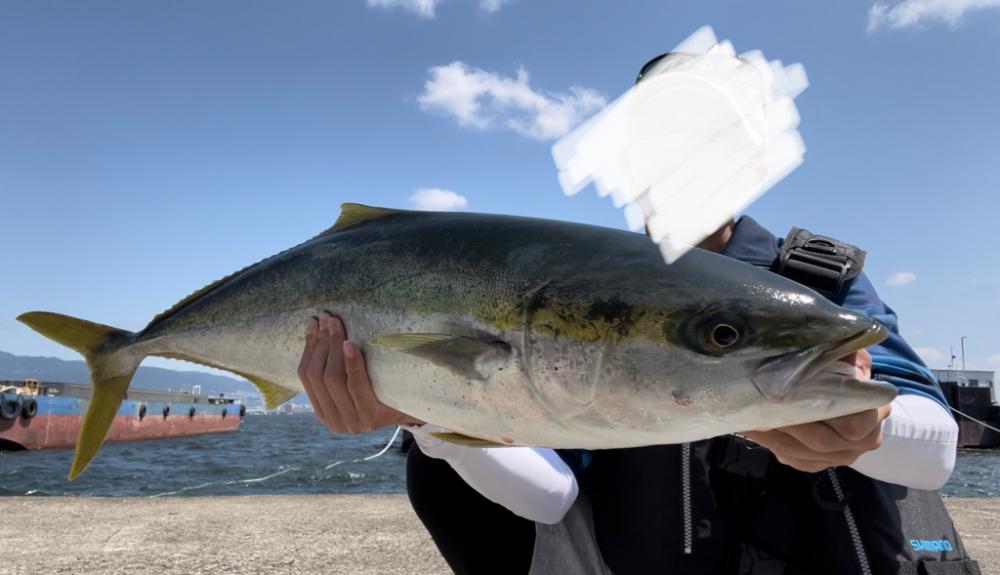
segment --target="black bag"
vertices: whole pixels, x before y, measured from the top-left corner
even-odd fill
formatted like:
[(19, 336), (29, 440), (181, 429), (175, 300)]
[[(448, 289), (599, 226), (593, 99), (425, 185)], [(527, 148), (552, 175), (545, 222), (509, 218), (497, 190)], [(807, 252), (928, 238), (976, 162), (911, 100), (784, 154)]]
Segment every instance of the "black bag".
[[(713, 456), (716, 473), (713, 482), (731, 541), (727, 572), (743, 575), (775, 575), (859, 573), (865, 575), (980, 575), (978, 563), (969, 557), (938, 492), (917, 490), (875, 480), (844, 466), (809, 475), (782, 465), (769, 453), (738, 437), (717, 438)], [(833, 300), (863, 268), (865, 252), (852, 245), (794, 227), (787, 237), (771, 270), (815, 289)]]
[(817, 474), (814, 497), (832, 537), (842, 541), (849, 541), (851, 549), (841, 549), (840, 556), (849, 556), (853, 560), (841, 562), (845, 572), (896, 575), (980, 575), (978, 563), (969, 557), (939, 494), (935, 491), (916, 490), (871, 479), (849, 468), (836, 468)]

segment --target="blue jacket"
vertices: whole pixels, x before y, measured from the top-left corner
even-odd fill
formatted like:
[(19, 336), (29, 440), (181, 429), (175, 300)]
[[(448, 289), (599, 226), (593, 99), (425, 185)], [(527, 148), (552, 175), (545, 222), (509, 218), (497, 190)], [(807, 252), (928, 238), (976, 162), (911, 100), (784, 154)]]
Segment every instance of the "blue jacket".
[[(673, 572), (702, 575), (726, 573), (813, 573), (825, 575), (857, 571), (856, 552), (866, 549), (872, 574), (900, 573), (899, 551), (903, 544), (899, 504), (906, 499), (906, 489), (874, 480), (846, 467), (814, 475), (776, 464), (769, 452), (748, 450), (728, 436), (681, 445), (661, 445), (624, 449), (558, 451), (577, 474), (581, 491), (590, 501), (595, 536), (606, 563), (619, 575)], [(881, 301), (869, 280), (862, 274), (845, 286), (834, 302), (882, 322), (892, 333), (882, 344), (870, 347), (873, 377), (894, 384), (902, 394), (921, 394), (945, 405), (938, 383), (899, 334), (895, 313)], [(783, 242), (748, 216), (740, 219), (722, 254), (757, 267), (772, 270)], [(842, 510), (832, 498), (834, 477), (851, 498), (852, 505), (865, 510), (848, 523)], [(949, 522), (943, 510), (944, 523), (929, 522), (934, 528)], [(913, 491), (934, 499), (937, 494)], [(733, 466), (731, 455), (736, 454), (739, 465)], [(753, 570), (745, 570), (752, 558)]]
[[(872, 356), (872, 378), (894, 384), (901, 394), (912, 394), (925, 396), (939, 403), (947, 410), (948, 406), (939, 385), (934, 376), (899, 333), (897, 317), (891, 308), (881, 300), (867, 276), (863, 273), (846, 284), (840, 294), (833, 301), (852, 311), (860, 313), (879, 321), (889, 329), (890, 336), (882, 343), (867, 348)], [(761, 268), (771, 269), (777, 258), (784, 240), (775, 236), (749, 216), (743, 216), (736, 222), (732, 236), (722, 252), (724, 255)]]

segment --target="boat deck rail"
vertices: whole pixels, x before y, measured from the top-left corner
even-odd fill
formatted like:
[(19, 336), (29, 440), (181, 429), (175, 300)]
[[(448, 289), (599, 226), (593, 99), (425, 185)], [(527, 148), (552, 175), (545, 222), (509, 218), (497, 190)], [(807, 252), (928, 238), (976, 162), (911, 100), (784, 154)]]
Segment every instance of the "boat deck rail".
[[(88, 384), (53, 382), (43, 382), (31, 379), (25, 380), (0, 380), (0, 390), (15, 390), (22, 394), (86, 398), (91, 398), (92, 386)], [(236, 398), (209, 395), (136, 388), (129, 388), (125, 395), (125, 399), (153, 402), (185, 402), (219, 404), (232, 404), (236, 402)]]

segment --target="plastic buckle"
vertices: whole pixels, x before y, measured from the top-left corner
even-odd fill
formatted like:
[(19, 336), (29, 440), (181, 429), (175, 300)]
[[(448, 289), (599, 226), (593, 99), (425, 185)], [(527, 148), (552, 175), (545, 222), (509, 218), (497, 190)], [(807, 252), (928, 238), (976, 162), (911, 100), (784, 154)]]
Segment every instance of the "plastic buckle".
[(785, 240), (774, 267), (775, 272), (812, 288), (831, 299), (838, 295), (846, 282), (858, 276), (864, 264), (865, 252), (855, 246), (824, 236), (815, 235), (807, 230), (799, 228), (792, 228)]
[(738, 436), (729, 436), (725, 442), (725, 449), (715, 466), (729, 473), (756, 479), (767, 479), (773, 457), (769, 450)]

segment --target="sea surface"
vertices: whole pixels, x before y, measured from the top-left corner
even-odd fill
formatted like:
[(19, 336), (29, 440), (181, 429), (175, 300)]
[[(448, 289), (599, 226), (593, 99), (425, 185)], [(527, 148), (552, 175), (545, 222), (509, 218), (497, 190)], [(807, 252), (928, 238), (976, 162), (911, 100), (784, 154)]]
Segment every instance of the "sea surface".
[[(405, 491), (405, 456), (398, 448), (399, 439), (379, 457), (370, 458), (384, 449), (393, 435), (392, 428), (355, 436), (334, 436), (310, 414), (288, 415), (248, 415), (237, 432), (223, 434), (106, 444), (85, 472), (74, 482), (65, 481), (73, 451), (67, 449), (0, 453), (0, 495), (137, 496), (353, 493), (397, 493)], [(953, 478), (941, 491), (948, 495), (970, 497), (1000, 497), (1000, 451), (960, 451)]]

